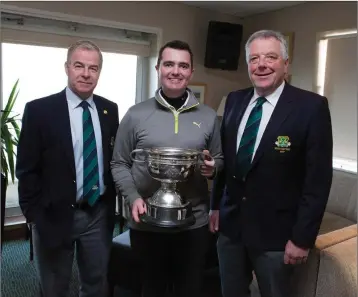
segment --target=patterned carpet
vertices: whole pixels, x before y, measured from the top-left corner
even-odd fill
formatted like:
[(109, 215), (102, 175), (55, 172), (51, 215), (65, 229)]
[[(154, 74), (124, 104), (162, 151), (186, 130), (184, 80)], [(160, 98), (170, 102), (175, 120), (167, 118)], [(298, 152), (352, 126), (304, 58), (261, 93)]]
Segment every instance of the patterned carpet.
[(18, 241), (5, 242), (3, 245), (1, 264), (1, 296), (12, 297), (24, 296), (33, 297), (38, 297), (38, 284), (35, 272), (34, 263), (29, 261), (29, 242), (24, 240), (16, 240)]
[[(39, 297), (39, 289), (34, 262), (30, 260), (30, 248), (29, 241), (25, 240), (15, 240), (17, 241), (4, 242), (1, 260), (1, 296), (12, 297)], [(70, 286), (70, 293), (69, 297), (78, 297), (78, 272), (76, 263), (74, 260), (73, 271), (73, 277)], [(123, 297), (132, 297), (131, 292), (126, 292), (118, 290), (116, 290), (116, 295)], [(117, 227), (114, 232), (114, 236), (116, 236), (120, 233)]]
[[(34, 262), (29, 260), (30, 250), (29, 241), (25, 240), (15, 240), (17, 241), (4, 242), (1, 260), (1, 292), (0, 296), (9, 297), (39, 297), (39, 291), (38, 282), (35, 269)], [(205, 286), (205, 291), (204, 296), (209, 297), (216, 297), (220, 296), (220, 292), (217, 277), (214, 272), (214, 275), (206, 277)], [(73, 276), (70, 288), (70, 295), (67, 297), (78, 297), (78, 274), (76, 262), (74, 260), (73, 271)], [(138, 297), (131, 292), (122, 290), (120, 288), (116, 288), (115, 297)], [(116, 236), (120, 233), (117, 227), (114, 232), (114, 236)]]

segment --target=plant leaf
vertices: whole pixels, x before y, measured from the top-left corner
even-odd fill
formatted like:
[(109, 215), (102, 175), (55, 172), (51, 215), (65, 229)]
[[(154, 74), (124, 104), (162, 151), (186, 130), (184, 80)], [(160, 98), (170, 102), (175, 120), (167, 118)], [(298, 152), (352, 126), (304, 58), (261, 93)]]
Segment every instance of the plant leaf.
[(17, 91), (17, 87), (19, 82), (19, 80), (18, 78), (14, 85), (11, 92), (4, 110), (2, 116), (2, 126), (5, 123), (10, 113), (11, 112), (17, 98), (19, 91)]
[(19, 93), (18, 86), (19, 80), (18, 78), (12, 89), (6, 105), (4, 110), (2, 110), (1, 119), (1, 161), (2, 171), (6, 178), (7, 183), (10, 175), (13, 184), (15, 180), (15, 164), (16, 152), (15, 148), (18, 144), (18, 141), (20, 133), (20, 129), (17, 123), (19, 114), (12, 116), (8, 116), (15, 111), (12, 110), (14, 106)]

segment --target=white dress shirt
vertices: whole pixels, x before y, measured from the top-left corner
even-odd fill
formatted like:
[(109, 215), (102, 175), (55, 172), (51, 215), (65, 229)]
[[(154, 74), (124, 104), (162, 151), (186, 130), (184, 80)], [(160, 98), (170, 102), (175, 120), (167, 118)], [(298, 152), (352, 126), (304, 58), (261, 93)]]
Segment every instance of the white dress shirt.
[[(78, 97), (71, 89), (67, 87), (66, 90), (66, 94), (70, 119), (70, 123), (75, 162), (76, 174), (77, 193), (76, 197), (77, 201), (82, 199), (83, 193), (83, 121), (82, 123), (83, 108), (79, 105), (83, 100)], [(89, 108), (92, 120), (96, 142), (98, 160), (99, 174), (100, 194), (102, 195), (105, 190), (103, 179), (103, 161), (102, 138), (101, 132), (100, 123), (97, 111), (96, 106), (93, 100), (93, 96), (91, 96), (86, 100), (89, 104), (90, 108)]]
[[(252, 159), (253, 159), (261, 140), (264, 132), (273, 112), (276, 105), (281, 95), (285, 85), (284, 81), (273, 93), (265, 97), (267, 100), (262, 106), (262, 116), (258, 131), (253, 154)], [(256, 104), (257, 99), (260, 97), (254, 89), (254, 93), (243, 116), (240, 124), (238, 129), (237, 140), (237, 146), (236, 150), (238, 150), (241, 139), (247, 122), (249, 116), (252, 110)]]

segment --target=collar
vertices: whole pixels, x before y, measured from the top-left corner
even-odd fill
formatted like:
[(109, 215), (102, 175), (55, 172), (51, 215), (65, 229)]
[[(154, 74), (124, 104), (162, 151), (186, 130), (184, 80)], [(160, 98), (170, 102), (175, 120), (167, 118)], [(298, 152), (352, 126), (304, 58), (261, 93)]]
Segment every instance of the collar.
[[(285, 85), (285, 81), (283, 81), (279, 87), (272, 93), (264, 98), (273, 106), (275, 107), (283, 91)], [(257, 93), (256, 89), (254, 89), (254, 94), (250, 102), (250, 105), (256, 103), (256, 100), (260, 97)]]
[[(159, 88), (158, 94), (163, 102), (168, 106), (166, 107), (170, 107), (171, 106), (164, 98), (161, 93), (161, 88)], [(187, 97), (187, 98), (183, 104), (181, 108), (185, 108), (187, 106), (190, 96), (189, 92), (186, 89)]]
[[(69, 87), (66, 87), (66, 95), (67, 101), (70, 107), (73, 109), (77, 108), (79, 105), (83, 100), (78, 97)], [(93, 95), (90, 96), (90, 97), (85, 100), (86, 101), (89, 103), (90, 107), (94, 109), (95, 107), (95, 105), (93, 99)]]

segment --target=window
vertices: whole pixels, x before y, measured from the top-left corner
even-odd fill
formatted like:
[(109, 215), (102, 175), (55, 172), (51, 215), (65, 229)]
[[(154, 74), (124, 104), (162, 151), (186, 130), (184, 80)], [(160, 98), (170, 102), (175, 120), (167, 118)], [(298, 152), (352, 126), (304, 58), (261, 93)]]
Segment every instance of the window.
[[(2, 79), (3, 89), (3, 106), (5, 106), (12, 87), (16, 80), (19, 79), (19, 86), (20, 92), (16, 103), (13, 110), (22, 117), (23, 110), (26, 103), (31, 100), (59, 92), (64, 89), (67, 83), (67, 78), (64, 67), (64, 63), (66, 60), (67, 49), (63, 48), (59, 48), (18, 44), (2, 43), (2, 73), (4, 74)], [(130, 107), (135, 104), (136, 92), (137, 56), (103, 52), (103, 67), (95, 93), (117, 103), (119, 108), (119, 116), (120, 120)]]
[[(16, 104), (13, 106), (14, 114), (18, 114), (21, 120), (25, 105), (28, 101), (55, 93), (59, 92), (65, 88), (67, 83), (67, 78), (64, 67), (64, 62), (66, 61), (67, 49), (51, 47), (6, 43), (2, 43), (2, 86), (3, 106), (5, 106), (13, 85), (19, 78), (19, 93)], [(120, 120), (131, 106), (135, 104), (136, 100), (137, 74), (137, 63), (138, 57), (135, 55), (131, 55), (103, 52), (103, 67), (98, 84), (94, 93), (100, 95), (118, 104), (119, 114)], [(7, 208), (18, 208), (17, 182), (14, 184), (10, 183), (7, 190), (6, 205)], [(7, 210), (7, 217), (10, 213), (15, 211), (14, 215), (18, 214), (19, 210)]]
[(333, 167), (352, 172), (357, 172), (357, 107), (356, 103), (357, 85), (357, 71), (356, 67), (357, 61), (357, 29), (322, 33), (319, 39), (318, 46), (318, 56), (317, 79), (316, 89), (318, 93), (328, 98), (332, 120), (333, 136)]
[[(59, 92), (65, 88), (67, 79), (64, 69), (67, 47), (79, 39), (88, 39), (94, 41), (101, 49), (103, 53), (104, 63), (101, 75), (95, 93), (117, 103), (119, 108), (119, 119), (123, 117), (129, 107), (148, 98), (157, 85), (156, 77), (148, 68), (152, 66), (162, 35), (162, 29), (135, 25), (82, 16), (51, 12), (34, 9), (29, 10), (14, 6), (3, 4), (1, 8), (1, 31), (2, 93), (3, 97), (2, 108), (6, 103), (14, 82), (18, 79), (20, 92), (14, 109), (21, 119), (26, 102), (41, 97), (54, 93)], [(5, 216), (22, 215), (18, 206), (17, 185), (10, 184), (7, 191), (6, 211)]]

